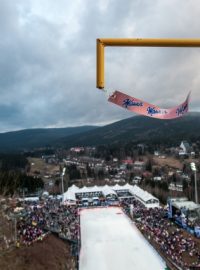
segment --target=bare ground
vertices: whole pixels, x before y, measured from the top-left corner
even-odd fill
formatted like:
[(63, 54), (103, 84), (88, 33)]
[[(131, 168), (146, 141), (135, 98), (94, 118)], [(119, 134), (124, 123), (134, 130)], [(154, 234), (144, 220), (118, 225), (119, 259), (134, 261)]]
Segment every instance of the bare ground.
[(167, 157), (164, 159), (165, 158), (155, 157), (154, 155), (153, 159), (156, 164), (162, 166), (168, 166), (172, 168), (181, 170), (183, 166), (182, 162), (179, 160), (173, 157)]
[(40, 158), (28, 158), (29, 161), (31, 165), (30, 173), (33, 174), (34, 174), (35, 171), (39, 171), (42, 174), (53, 174), (58, 171), (59, 171), (59, 165), (49, 164), (45, 163), (45, 160), (44, 160)]
[(0, 269), (9, 270), (52, 270), (75, 270), (75, 261), (70, 252), (70, 245), (53, 235), (49, 235), (44, 241), (35, 243), (29, 247), (22, 246), (24, 247), (14, 248), (8, 251), (0, 253)]

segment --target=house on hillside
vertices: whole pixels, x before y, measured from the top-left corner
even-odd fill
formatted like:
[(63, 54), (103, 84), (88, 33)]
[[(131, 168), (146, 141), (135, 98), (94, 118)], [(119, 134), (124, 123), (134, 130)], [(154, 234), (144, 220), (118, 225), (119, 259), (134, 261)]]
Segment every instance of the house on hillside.
[(154, 178), (153, 176), (153, 180), (156, 182), (161, 182), (162, 181), (162, 177), (160, 176), (155, 176)]
[(146, 166), (144, 161), (135, 161), (133, 165), (133, 169), (139, 171), (144, 171), (145, 170), (145, 166)]
[(141, 182), (142, 178), (143, 177), (137, 176), (136, 176), (132, 179), (131, 183), (132, 181), (132, 184), (139, 184)]
[(180, 183), (175, 183), (171, 182), (168, 187), (169, 190), (174, 191), (183, 192), (183, 183), (179, 182)]
[(133, 164), (133, 160), (129, 158), (128, 158), (124, 160), (122, 160), (122, 165), (121, 163), (122, 167), (124, 164), (125, 168), (132, 168)]
[(154, 151), (154, 156), (159, 156), (160, 154), (160, 152), (158, 151)]
[(186, 141), (182, 141), (180, 145), (179, 156), (189, 155), (189, 154), (191, 150), (191, 148), (188, 142)]
[(71, 149), (70, 147), (70, 152), (79, 153), (84, 152), (84, 148), (82, 147), (72, 147)]

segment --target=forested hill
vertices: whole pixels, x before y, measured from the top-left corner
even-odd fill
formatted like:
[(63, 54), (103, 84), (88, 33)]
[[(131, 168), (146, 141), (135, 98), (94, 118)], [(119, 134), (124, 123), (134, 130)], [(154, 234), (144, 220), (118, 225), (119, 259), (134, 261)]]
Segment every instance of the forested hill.
[(53, 146), (55, 142), (60, 140), (62, 138), (66, 138), (71, 135), (78, 134), (97, 128), (94, 126), (82, 126), (80, 127), (57, 128), (31, 129), (29, 129), (17, 131), (2, 133), (0, 133), (0, 152), (13, 152), (25, 150), (29, 150), (35, 148), (50, 146)]
[(172, 145), (176, 145), (182, 140), (188, 140), (189, 142), (200, 141), (200, 113), (191, 113), (181, 118), (173, 120), (160, 120), (148, 117), (136, 116), (123, 120), (101, 127), (87, 126), (71, 128), (43, 129), (34, 129), (3, 133), (0, 134), (0, 152), (5, 152), (26, 150), (30, 150), (34, 148), (49, 146), (58, 147), (63, 147), (68, 148), (74, 146), (93, 146), (105, 144), (110, 144), (122, 142), (126, 143), (130, 141), (137, 143), (146, 143)]
[(113, 144), (114, 143), (125, 142), (125, 143), (130, 141), (138, 143), (147, 143), (171, 145), (176, 144), (183, 140), (193, 141), (200, 140), (200, 113), (191, 113), (181, 118), (172, 120), (161, 120), (147, 117), (139, 116), (132, 117), (127, 119), (116, 122), (112, 124), (89, 131), (84, 133), (80, 136), (74, 135), (60, 140), (58, 144), (68, 147), (75, 145), (83, 146), (88, 145)]

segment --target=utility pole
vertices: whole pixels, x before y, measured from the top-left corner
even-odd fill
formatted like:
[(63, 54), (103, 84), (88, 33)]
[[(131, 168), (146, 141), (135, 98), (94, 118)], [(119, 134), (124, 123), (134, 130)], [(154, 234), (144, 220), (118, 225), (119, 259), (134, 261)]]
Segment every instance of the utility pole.
[(198, 205), (198, 198), (197, 185), (197, 171), (194, 171), (195, 185), (195, 201)]
[(17, 243), (17, 220), (15, 216), (14, 218), (14, 231), (15, 243)]

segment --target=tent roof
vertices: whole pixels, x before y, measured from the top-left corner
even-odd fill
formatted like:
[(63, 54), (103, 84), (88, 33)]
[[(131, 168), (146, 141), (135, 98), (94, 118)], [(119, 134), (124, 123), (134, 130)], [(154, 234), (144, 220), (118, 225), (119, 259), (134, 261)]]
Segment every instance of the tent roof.
[(154, 199), (152, 200), (157, 200), (159, 203), (159, 200), (151, 194), (146, 191), (145, 191), (137, 186), (136, 184), (135, 186), (131, 187), (131, 190), (130, 188), (131, 193), (132, 193), (143, 201), (145, 202), (149, 202), (147, 201)]
[(192, 201), (175, 201), (177, 202), (173, 202), (172, 205), (178, 209), (185, 208), (189, 210), (193, 210), (199, 208), (199, 206), (195, 203)]
[(125, 189), (129, 191), (132, 194), (146, 203), (147, 202), (152, 199), (158, 202), (159, 204), (159, 200), (152, 195), (146, 191), (145, 191), (136, 185), (133, 186), (128, 183), (122, 186), (121, 186), (117, 184), (113, 186), (109, 186), (107, 185), (103, 186), (99, 186), (87, 187), (85, 186), (81, 188), (78, 188), (78, 187), (74, 185), (69, 188), (67, 192), (64, 193), (64, 201), (69, 200), (76, 200), (76, 193), (80, 193), (97, 192), (102, 192), (104, 196), (112, 195), (112, 194), (117, 196), (117, 194), (115, 191), (119, 190), (123, 190)]
[(110, 187), (104, 187), (102, 191), (104, 196), (112, 195), (116, 195), (117, 196), (116, 192)]

